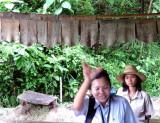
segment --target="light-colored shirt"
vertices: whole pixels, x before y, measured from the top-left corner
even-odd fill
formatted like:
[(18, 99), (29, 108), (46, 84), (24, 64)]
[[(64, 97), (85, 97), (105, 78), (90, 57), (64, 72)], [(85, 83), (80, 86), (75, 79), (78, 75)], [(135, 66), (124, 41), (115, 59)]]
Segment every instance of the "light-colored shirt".
[(145, 116), (151, 115), (152, 116), (154, 112), (154, 111), (151, 99), (149, 95), (144, 91), (137, 91), (133, 98), (131, 99), (130, 99), (128, 91), (123, 91), (123, 89), (121, 88), (117, 91), (117, 95), (119, 95), (125, 97), (128, 101), (131, 106), (132, 109), (136, 117), (138, 118), (139, 122), (139, 123), (143, 123), (147, 122), (145, 120)]
[[(111, 100), (110, 104), (110, 108), (109, 123), (138, 123), (130, 106), (126, 99), (122, 97), (114, 95)], [(96, 110), (95, 114), (93, 118), (92, 123), (102, 123), (102, 120), (100, 108), (101, 107), (103, 114), (105, 122), (106, 123), (107, 123), (107, 118), (109, 110), (109, 102), (107, 102), (105, 107), (102, 107), (98, 101), (96, 99), (94, 107)], [(81, 111), (75, 111), (75, 113), (77, 116), (84, 115), (86, 118), (89, 106), (89, 98), (87, 95), (84, 100), (84, 102), (83, 107)], [(83, 123), (86, 121), (84, 119)]]

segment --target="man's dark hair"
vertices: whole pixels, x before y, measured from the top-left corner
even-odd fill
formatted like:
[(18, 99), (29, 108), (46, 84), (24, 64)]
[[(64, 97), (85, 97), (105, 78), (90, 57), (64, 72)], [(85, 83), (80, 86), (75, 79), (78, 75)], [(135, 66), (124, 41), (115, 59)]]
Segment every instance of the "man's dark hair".
[(108, 81), (110, 86), (111, 88), (111, 82), (109, 76), (109, 75), (106, 70), (103, 69), (102, 71), (97, 74), (96, 75), (92, 80), (92, 81), (96, 79), (98, 79), (103, 77), (107, 80), (105, 81)]

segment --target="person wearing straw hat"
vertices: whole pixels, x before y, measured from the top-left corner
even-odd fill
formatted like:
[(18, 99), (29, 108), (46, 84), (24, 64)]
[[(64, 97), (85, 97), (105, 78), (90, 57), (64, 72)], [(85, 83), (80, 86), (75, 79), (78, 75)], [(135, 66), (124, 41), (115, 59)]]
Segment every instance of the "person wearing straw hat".
[(154, 112), (152, 102), (150, 97), (146, 92), (142, 90), (141, 83), (145, 81), (146, 80), (146, 76), (142, 73), (138, 71), (136, 67), (133, 65), (126, 65), (126, 66), (123, 73), (121, 73), (116, 77), (118, 81), (122, 84), (122, 87), (118, 89), (117, 94), (127, 99), (136, 117), (138, 118), (139, 122), (140, 123), (149, 123), (149, 120)]
[[(109, 75), (106, 70), (103, 69), (98, 67), (99, 68), (92, 69), (88, 64), (84, 63), (83, 66), (83, 72), (84, 80), (74, 99), (73, 105), (73, 109), (75, 113), (76, 116), (84, 116), (84, 120), (83, 123), (138, 123), (137, 119), (134, 114), (127, 100), (124, 98), (120, 96), (115, 95), (111, 95), (111, 82), (109, 76)], [(86, 94), (88, 89), (90, 89), (92, 96), (87, 96)]]

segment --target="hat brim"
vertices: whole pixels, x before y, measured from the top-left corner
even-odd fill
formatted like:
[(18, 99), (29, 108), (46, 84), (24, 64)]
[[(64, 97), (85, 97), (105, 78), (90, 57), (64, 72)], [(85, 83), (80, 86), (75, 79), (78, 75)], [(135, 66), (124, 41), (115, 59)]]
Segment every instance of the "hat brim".
[(143, 82), (146, 80), (146, 76), (142, 73), (139, 72), (135, 73), (129, 72), (125, 72), (127, 73), (123, 73), (117, 76), (116, 79), (121, 83), (125, 82), (124, 81), (124, 76), (128, 74), (133, 75), (139, 76), (138, 77), (142, 80), (140, 81)]

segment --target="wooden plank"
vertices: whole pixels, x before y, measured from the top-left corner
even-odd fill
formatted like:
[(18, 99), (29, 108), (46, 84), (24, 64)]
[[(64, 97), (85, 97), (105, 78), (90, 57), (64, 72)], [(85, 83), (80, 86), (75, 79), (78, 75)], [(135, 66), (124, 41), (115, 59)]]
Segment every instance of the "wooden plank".
[(21, 38), (21, 42), (26, 45), (31, 45), (35, 43), (39, 43), (45, 45), (47, 45), (47, 17), (46, 15), (31, 14), (27, 15), (29, 14), (20, 14), (20, 28)]
[(29, 42), (30, 37), (29, 39), (29, 28), (28, 30), (29, 26), (28, 27), (29, 23), (28, 21), (30, 20), (20, 19), (20, 42), (25, 45), (30, 45), (33, 43)]
[(100, 44), (109, 47), (107, 46), (112, 46), (116, 41), (117, 34), (116, 30), (117, 32), (117, 21), (102, 21), (98, 22), (100, 23), (100, 32), (99, 36), (100, 34), (99, 41)]
[(28, 34), (29, 40), (28, 41), (28, 45), (30, 45), (34, 44), (38, 42), (37, 35), (37, 24), (35, 23), (38, 23), (34, 20), (28, 20)]
[(160, 20), (157, 20), (157, 32), (160, 37)]
[(72, 45), (79, 44), (80, 39), (79, 36), (79, 21), (77, 20), (75, 20), (72, 25), (72, 30), (73, 28), (72, 33), (73, 37), (72, 38)]
[(112, 15), (110, 14), (106, 15), (108, 14), (104, 15), (93, 15), (95, 16), (91, 15), (92, 16), (86, 15), (80, 15), (74, 16), (76, 15), (71, 16), (67, 16), (68, 18), (72, 18), (76, 20), (113, 20), (128, 19), (155, 19), (155, 18), (160, 16), (160, 13), (147, 13), (143, 14), (128, 14), (116, 15), (118, 14)]
[(0, 19), (3, 18), (3, 14), (5, 13), (0, 12)]
[(0, 41), (2, 41), (2, 29), (1, 22), (3, 15), (3, 13), (0, 13)]
[(45, 94), (32, 91), (28, 90), (29, 91), (26, 91), (19, 95), (18, 96), (17, 98), (23, 101), (33, 104), (44, 105), (48, 105), (54, 102), (55, 101), (56, 103), (56, 97), (53, 97), (55, 96)]
[(78, 26), (79, 22), (79, 21), (71, 19), (61, 18), (60, 19), (62, 27), (62, 39), (64, 44), (68, 45), (72, 46), (70, 45), (77, 44), (79, 41), (79, 35), (78, 37), (79, 33), (79, 27), (78, 29), (79, 25)]
[(156, 20), (138, 20), (136, 23), (136, 29), (137, 35), (136, 36), (138, 40), (146, 42), (150, 42), (155, 40), (157, 35), (157, 33)]
[(83, 20), (82, 22), (81, 20), (81, 27), (80, 38), (80, 42), (85, 45), (90, 46), (92, 47), (93, 45), (98, 43), (98, 21), (94, 20), (89, 20), (91, 21), (87, 20)]
[(90, 46), (90, 36), (89, 31), (90, 25), (90, 21), (83, 21), (85, 20), (81, 21), (81, 26), (80, 30), (81, 28), (80, 32), (81, 30), (80, 35), (80, 40), (81, 44), (88, 46)]
[(25, 45), (30, 45), (33, 44), (29, 41), (30, 39), (29, 30), (29, 26), (30, 14), (27, 14), (19, 13), (19, 17), (20, 27), (19, 25), (20, 31), (20, 42)]
[[(90, 19), (95, 20), (104, 20), (119, 19), (136, 19), (134, 18), (139, 19), (144, 19), (144, 18), (146, 19), (151, 18), (155, 19), (155, 17), (159, 17), (160, 15), (160, 13), (145, 13), (143, 14), (128, 14), (116, 15), (118, 14), (114, 15), (109, 14), (107, 15), (108, 14), (104, 15), (96, 15), (94, 16), (90, 15), (92, 16), (84, 15), (80, 15), (74, 16), (76, 15), (70, 16), (67, 17), (73, 18), (77, 20), (92, 20)], [(16, 15), (20, 14), (19, 13), (9, 12), (0, 12), (5, 15), (3, 16), (4, 18), (6, 14), (8, 16), (7, 14), (14, 15), (18, 14)], [(28, 13), (26, 13), (22, 14), (25, 15)], [(0, 16), (1, 18), (1, 13)], [(40, 15), (42, 14), (37, 14)], [(34, 15), (33, 13), (32, 15)], [(21, 14), (23, 13), (20, 13)]]
[(11, 12), (3, 12), (3, 17), (1, 18), (10, 19), (17, 19), (18, 20), (20, 16), (20, 14), (19, 13)]
[[(109, 17), (111, 18), (99, 16), (66, 16), (62, 18), (58, 16), (47, 15), (37, 14), (28, 14), (6, 13), (0, 13), (0, 17), (1, 19), (0, 23), (0, 28), (1, 32), (0, 39), (10, 41), (15, 41), (20, 42), (27, 45), (31, 45), (37, 42), (50, 47), (56, 43), (62, 43), (72, 45), (79, 43), (79, 40), (83, 44), (88, 46), (92, 46), (95, 44), (101, 43), (107, 46), (110, 46), (117, 42), (125, 42), (129, 40), (134, 40), (135, 38), (143, 41), (148, 42), (153, 41), (160, 37), (160, 19), (152, 19), (144, 18), (140, 20), (135, 19), (125, 20), (121, 20), (118, 16), (114, 18)], [(136, 22), (135, 27), (133, 26)], [(99, 20), (99, 24), (98, 21), (96, 21)]]
[(36, 22), (37, 24), (37, 22), (33, 20), (28, 20), (20, 19), (20, 33), (21, 37), (20, 35), (21, 42), (20, 40), (21, 43), (29, 46), (33, 44), (38, 42), (37, 35), (37, 27), (36, 29), (37, 25)]
[(48, 42), (47, 41), (47, 21), (38, 21), (37, 24), (37, 37), (38, 43), (43, 44), (41, 45), (47, 46)]
[(97, 44), (98, 44), (98, 29), (99, 31), (98, 26), (98, 21), (94, 21), (91, 23), (90, 32), (90, 40), (91, 44), (90, 45), (91, 47)]
[(41, 44), (45, 46), (47, 46), (48, 42), (47, 44), (47, 18), (48, 20), (47, 15), (43, 14), (38, 14), (34, 15), (32, 14), (31, 16), (32, 20), (38, 21), (37, 22), (37, 43)]
[(2, 28), (1, 23), (2, 25), (1, 21), (2, 19), (1, 18), (3, 17), (3, 13), (0, 13), (0, 41), (2, 41)]
[(19, 20), (14, 19), (10, 18), (12, 19), (2, 19), (1, 22), (1, 28), (2, 34), (1, 32), (2, 36), (1, 39), (5, 41), (12, 41), (19, 42), (20, 41), (19, 30)]
[(118, 21), (117, 34), (117, 42), (119, 42), (123, 43), (128, 41), (135, 40), (136, 39), (135, 34), (135, 22), (130, 20), (120, 20), (122, 21)]
[(51, 47), (55, 44), (57, 43), (61, 43), (62, 38), (61, 37), (61, 25), (59, 20), (58, 19), (58, 18), (51, 16), (47, 17), (49, 18), (48, 21), (48, 37), (47, 35), (48, 39), (47, 37), (48, 43), (47, 47)]
[[(3, 22), (1, 24), (3, 25), (1, 26), (2, 30), (3, 34), (1, 35), (4, 35), (0, 38), (3, 40), (9, 41), (20, 42), (19, 26), (19, 14), (17, 13), (10, 12), (7, 12), (3, 13)], [(9, 31), (9, 35), (8, 33)]]

